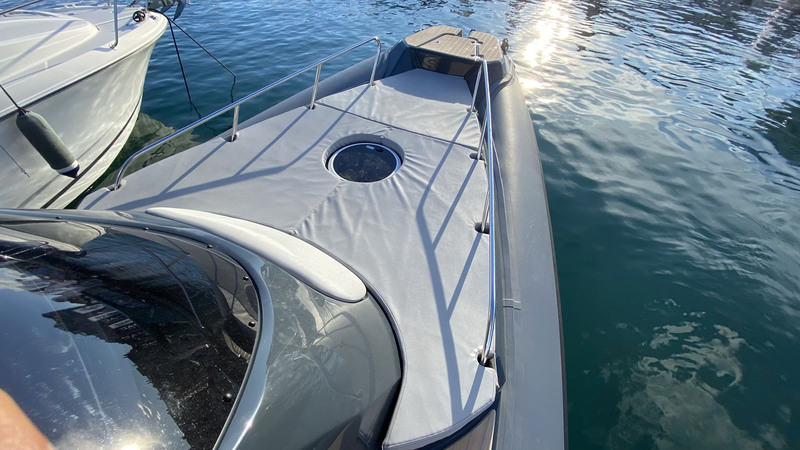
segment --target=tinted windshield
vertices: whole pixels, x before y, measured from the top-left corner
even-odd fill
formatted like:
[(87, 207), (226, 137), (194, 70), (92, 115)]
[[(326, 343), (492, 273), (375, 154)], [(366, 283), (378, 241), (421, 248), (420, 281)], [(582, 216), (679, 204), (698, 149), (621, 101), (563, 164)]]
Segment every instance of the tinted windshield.
[(0, 388), (5, 389), (56, 447), (122, 447), (135, 444), (139, 448), (213, 447), (238, 393), (254, 343), (258, 312), (255, 290), (243, 268), (232, 259), (193, 241), (150, 231), (61, 222), (15, 222), (0, 227), (0, 331)]

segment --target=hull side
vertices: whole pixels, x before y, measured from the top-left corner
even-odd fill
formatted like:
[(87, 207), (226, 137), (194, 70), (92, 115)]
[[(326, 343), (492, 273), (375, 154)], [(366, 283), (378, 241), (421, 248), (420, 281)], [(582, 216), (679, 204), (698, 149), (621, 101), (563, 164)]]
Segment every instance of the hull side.
[(495, 234), (498, 251), (498, 329), (496, 350), (501, 382), (499, 393), (495, 448), (516, 448), (549, 449), (566, 448), (566, 416), (561, 317), (553, 241), (541, 162), (535, 134), (517, 76), (513, 71), (495, 88), (492, 100), (496, 156), (497, 230)]
[(77, 179), (71, 179), (60, 175), (50, 168), (45, 161), (18, 130), (15, 123), (15, 115), (8, 116), (0, 122), (0, 162), (0, 173), (6, 182), (0, 193), (0, 206), (21, 208), (64, 207), (78, 196), (106, 171), (124, 144), (133, 127), (141, 102), (144, 80), (155, 40), (149, 46), (105, 69), (29, 106), (32, 111), (44, 116), (81, 165), (81, 171)]

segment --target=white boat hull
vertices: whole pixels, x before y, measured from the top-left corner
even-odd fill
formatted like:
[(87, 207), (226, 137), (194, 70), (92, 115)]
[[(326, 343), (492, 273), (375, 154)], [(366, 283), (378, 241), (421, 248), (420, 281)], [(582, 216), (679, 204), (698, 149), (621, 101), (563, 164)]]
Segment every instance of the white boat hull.
[[(63, 208), (79, 196), (106, 171), (119, 153), (132, 130), (141, 104), (144, 81), (152, 51), (156, 41), (166, 27), (166, 18), (149, 13), (147, 21), (156, 22), (134, 24), (129, 18), (133, 9), (123, 9), (120, 15), (120, 41), (113, 50), (109, 45), (114, 42), (113, 22), (98, 25), (97, 37), (90, 43), (93, 49), (49, 66), (46, 59), (42, 65), (2, 81), (3, 85), (19, 106), (43, 116), (81, 166), (76, 179), (61, 175), (52, 168), (19, 130), (16, 123), (18, 111), (7, 98), (0, 99), (0, 159), (0, 175), (4, 181), (0, 189), (0, 206), (23, 208)], [(0, 63), (0, 68), (13, 73), (14, 65)], [(96, 40), (110, 37), (110, 41), (95, 46)], [(122, 25), (124, 21), (129, 31), (124, 35)], [(45, 45), (36, 43), (36, 50), (41, 49)], [(4, 74), (0, 72), (0, 81)]]

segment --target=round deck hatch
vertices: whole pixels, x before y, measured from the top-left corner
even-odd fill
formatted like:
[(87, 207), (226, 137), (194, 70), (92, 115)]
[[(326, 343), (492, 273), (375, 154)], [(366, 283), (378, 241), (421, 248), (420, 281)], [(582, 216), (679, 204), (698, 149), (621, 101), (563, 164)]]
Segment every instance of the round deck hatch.
[(361, 142), (347, 145), (335, 151), (327, 161), (327, 167), (330, 172), (345, 180), (365, 183), (378, 181), (387, 178), (398, 170), (402, 163), (399, 154), (385, 145), (368, 142)]

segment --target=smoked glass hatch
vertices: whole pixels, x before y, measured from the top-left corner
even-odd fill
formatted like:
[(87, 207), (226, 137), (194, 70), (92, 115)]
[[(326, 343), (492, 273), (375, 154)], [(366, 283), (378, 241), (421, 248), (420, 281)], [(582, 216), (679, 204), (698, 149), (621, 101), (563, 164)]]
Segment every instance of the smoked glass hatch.
[(330, 172), (345, 180), (366, 183), (379, 181), (388, 177), (397, 171), (400, 167), (402, 162), (400, 156), (393, 150), (385, 145), (367, 142), (360, 142), (345, 146), (335, 151), (328, 160), (327, 165)]

